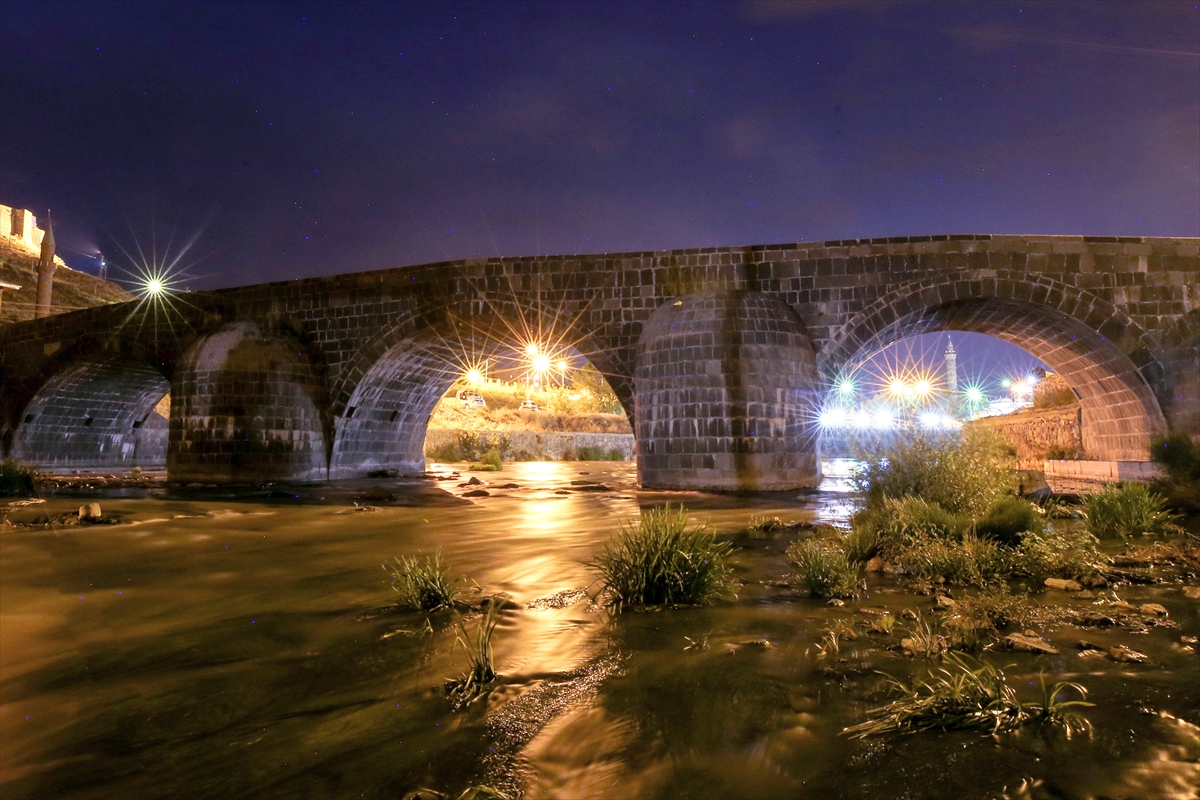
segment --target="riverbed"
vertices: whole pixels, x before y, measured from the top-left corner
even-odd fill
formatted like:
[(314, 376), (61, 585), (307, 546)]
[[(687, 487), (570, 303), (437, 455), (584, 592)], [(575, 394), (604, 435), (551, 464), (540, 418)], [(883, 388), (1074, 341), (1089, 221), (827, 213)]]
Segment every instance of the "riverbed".
[[(892, 576), (869, 575), (867, 596), (838, 608), (804, 596), (779, 581), (787, 569), (781, 553), (796, 534), (751, 536), (743, 532), (754, 514), (810, 521), (843, 521), (850, 507), (844, 480), (831, 479), (820, 492), (754, 496), (640, 492), (632, 463), (528, 463), (481, 474), (488, 496), (469, 497), (464, 466), (438, 465), (436, 478), (232, 491), (65, 492), (47, 499), (52, 512), (95, 501), (120, 524), (47, 529), (0, 528), (0, 795), (15, 798), (397, 798), (423, 786), (453, 795), (481, 783), (530, 798), (1195, 798), (1200, 775), (1200, 658), (1179, 642), (1200, 635), (1200, 605), (1175, 584), (1121, 588), (1123, 600), (1163, 604), (1173, 624), (1138, 635), (1061, 626), (1040, 631), (1061, 654), (984, 653), (1034, 700), (1042, 679), (1079, 681), (1090, 689), (1092, 737), (1032, 726), (1014, 734), (930, 733), (857, 741), (840, 733), (887, 700), (879, 671), (905, 678), (926, 668), (897, 652), (900, 631), (844, 642), (838, 659), (820, 658), (816, 645), (829, 625), (859, 619), (859, 607), (929, 610), (932, 600), (908, 594)], [(596, 576), (588, 566), (604, 539), (643, 508), (662, 502), (685, 503), (693, 517), (734, 538), (737, 596), (706, 607), (610, 615), (590, 602)], [(503, 593), (507, 602), (494, 641), (499, 681), (489, 696), (455, 712), (442, 685), (466, 667), (455, 641), (456, 612), (396, 612), (384, 562), (398, 555), (432, 554), (440, 548), (469, 602)], [(1151, 657), (1145, 665), (1082, 657), (1074, 644), (1084, 637), (1104, 644), (1127, 643)]]

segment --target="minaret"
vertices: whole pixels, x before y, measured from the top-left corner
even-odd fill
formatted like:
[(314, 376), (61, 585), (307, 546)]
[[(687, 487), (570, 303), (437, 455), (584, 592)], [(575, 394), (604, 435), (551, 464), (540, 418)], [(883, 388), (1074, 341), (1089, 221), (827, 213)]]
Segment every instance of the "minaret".
[(959, 404), (957, 376), (956, 352), (948, 335), (948, 345), (944, 355), (945, 378), (948, 395), (950, 399), (950, 408), (953, 413), (957, 413)]
[(50, 315), (51, 311), (54, 273), (57, 267), (54, 260), (55, 252), (55, 242), (50, 213), (48, 209), (46, 228), (41, 244), (41, 251), (37, 266), (38, 277), (35, 312), (35, 318), (42, 318)]

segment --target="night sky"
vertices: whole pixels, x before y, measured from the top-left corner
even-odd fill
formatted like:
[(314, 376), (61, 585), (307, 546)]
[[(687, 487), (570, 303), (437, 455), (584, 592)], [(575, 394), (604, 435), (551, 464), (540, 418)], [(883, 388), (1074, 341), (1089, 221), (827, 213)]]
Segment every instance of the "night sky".
[[(61, 253), (72, 266), (94, 272), (101, 249), (118, 270), (145, 256), (179, 260), (188, 287), (205, 288), (480, 256), (603, 252), (955, 232), (1200, 236), (1200, 2), (1047, 3), (763, 2), (727, 3), (5, 3), (0, 39), (0, 202), (55, 214)], [(1019, 349), (979, 335), (962, 336), (960, 363), (981, 359), (994, 380), (1038, 363)]]
[(0, 44), (0, 202), (41, 211), (52, 206), (67, 263), (89, 270), (99, 249), (121, 265), (119, 246), (197, 240), (187, 256), (194, 288), (212, 287), (479, 256), (601, 252), (953, 232), (1200, 236), (1200, 12), (1193, 0), (1180, 3), (507, 3), (4, 3)]

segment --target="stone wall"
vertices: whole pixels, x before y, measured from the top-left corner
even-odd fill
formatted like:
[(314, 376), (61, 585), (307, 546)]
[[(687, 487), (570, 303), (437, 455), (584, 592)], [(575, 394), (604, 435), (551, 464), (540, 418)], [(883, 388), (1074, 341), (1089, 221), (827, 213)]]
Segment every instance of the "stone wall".
[(502, 459), (508, 461), (547, 461), (576, 460), (585, 448), (596, 450), (607, 455), (615, 451), (621, 454), (621, 460), (634, 460), (637, 451), (633, 434), (580, 433), (576, 432), (494, 431), (462, 431), (438, 429), (428, 431), (425, 441), (426, 457), (433, 458), (430, 454), (457, 444), (461, 435), (478, 436), (483, 450), (493, 447), (500, 448)]
[(1076, 404), (1055, 408), (1028, 410), (1003, 416), (988, 417), (968, 422), (965, 427), (969, 430), (991, 432), (996, 434), (1015, 451), (1020, 469), (1041, 470), (1044, 459), (1084, 458), (1080, 421), (1080, 407)]

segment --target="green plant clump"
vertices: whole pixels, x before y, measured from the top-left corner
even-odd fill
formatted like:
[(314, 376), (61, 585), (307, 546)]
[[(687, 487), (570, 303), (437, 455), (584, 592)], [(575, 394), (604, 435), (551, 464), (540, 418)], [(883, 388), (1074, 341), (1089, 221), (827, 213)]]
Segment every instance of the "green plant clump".
[(35, 492), (35, 471), (23, 465), (15, 459), (11, 458), (0, 460), (0, 496), (32, 496)]
[(636, 526), (621, 525), (620, 532), (606, 543), (592, 566), (600, 575), (600, 595), (604, 596), (608, 605), (616, 610), (666, 604), (695, 604), (707, 602), (727, 588), (731, 572), (727, 561), (733, 547), (727, 542), (718, 541), (703, 525), (688, 528), (687, 511), (681, 506), (675, 511), (668, 504), (644, 511)]
[(799, 581), (813, 596), (821, 598), (840, 597), (854, 597), (858, 595), (857, 568), (849, 559), (846, 552), (839, 543), (826, 539), (809, 538), (792, 544), (786, 551), (786, 557), (795, 569)]
[[(1044, 722), (1062, 727), (1069, 734), (1090, 730), (1090, 723), (1075, 710), (1093, 704), (1086, 702), (1087, 689), (1078, 683), (1058, 682), (1048, 689), (1043, 685), (1042, 702), (1019, 703), (1014, 688), (1009, 685), (1002, 670), (960, 654), (947, 654), (944, 667), (929, 670), (927, 677), (909, 686), (887, 675), (891, 688), (901, 696), (891, 703), (870, 712), (866, 721), (847, 728), (842, 732), (860, 739), (875, 735), (929, 731), (968, 730), (992, 734), (1013, 730), (1032, 722)], [(1063, 699), (1072, 692), (1080, 696), (1077, 700)]]
[(1107, 485), (1101, 491), (1084, 496), (1083, 503), (1088, 531), (1100, 539), (1124, 539), (1144, 532), (1155, 533), (1165, 533), (1177, 530), (1173, 515), (1167, 510), (1165, 499), (1140, 483), (1130, 483), (1122, 485)]
[(1012, 568), (1012, 552), (994, 542), (968, 533), (960, 541), (944, 538), (933, 538), (910, 540), (895, 554), (895, 561), (902, 565), (907, 574), (930, 581), (941, 579), (950, 584), (981, 586), (1008, 577)]
[(1026, 534), (1016, 553), (1015, 564), (1018, 570), (1040, 585), (1047, 578), (1083, 579), (1096, 575), (1104, 559), (1098, 548), (1099, 543), (1095, 536), (1086, 531), (1048, 529), (1042, 532)]
[(1045, 518), (1037, 506), (1021, 498), (1010, 495), (1000, 498), (989, 510), (986, 516), (978, 521), (975, 528), (977, 535), (1010, 546), (1015, 546), (1020, 543), (1024, 534), (1028, 532), (1042, 532), (1045, 527)]
[(482, 456), (480, 467), (485, 470), (490, 471), (500, 471), (503, 467), (500, 451), (497, 447), (492, 447)]
[(448, 606), (453, 602), (456, 592), (447, 567), (442, 561), (440, 547), (432, 558), (427, 556), (423, 564), (415, 557), (398, 556), (390, 565), (386, 563), (381, 566), (392, 577), (391, 588), (399, 595), (398, 606), (406, 610), (429, 611)]
[(964, 514), (976, 519), (983, 517), (994, 504), (1014, 487), (1015, 482), (1000, 448), (994, 441), (980, 437), (972, 437), (961, 442), (934, 440), (913, 436), (901, 439), (885, 451), (881, 457), (870, 460), (856, 477), (856, 483), (866, 499), (868, 507), (879, 507), (888, 499), (916, 497), (937, 505), (955, 515)]

